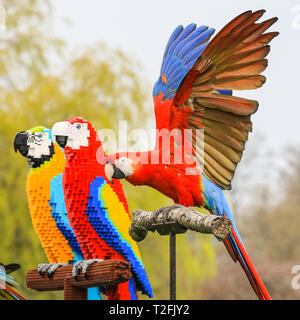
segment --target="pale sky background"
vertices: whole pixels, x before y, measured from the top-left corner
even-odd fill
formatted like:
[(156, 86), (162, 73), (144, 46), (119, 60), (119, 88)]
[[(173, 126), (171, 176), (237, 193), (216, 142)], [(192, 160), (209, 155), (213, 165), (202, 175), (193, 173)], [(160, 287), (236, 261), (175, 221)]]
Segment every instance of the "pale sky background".
[[(153, 84), (158, 77), (163, 53), (167, 41), (171, 33), (177, 25), (181, 24), (185, 26), (191, 22), (215, 28), (217, 32), (234, 17), (247, 10), (266, 9), (263, 20), (276, 16), (280, 19), (270, 30), (279, 31), (280, 35), (271, 42), (271, 51), (268, 56), (269, 66), (264, 73), (267, 77), (267, 83), (258, 90), (239, 92), (238, 95), (248, 98), (258, 100), (260, 104), (259, 110), (252, 118), (254, 132), (250, 134), (243, 160), (238, 167), (237, 174), (240, 178), (235, 177), (234, 181), (238, 186), (241, 180), (245, 186), (251, 185), (250, 178), (255, 189), (258, 183), (267, 183), (270, 188), (281, 185), (279, 169), (286, 170), (286, 159), (289, 155), (284, 147), (289, 144), (300, 145), (300, 105), (299, 101), (300, 41), (300, 0), (287, 0), (283, 1), (267, 0), (229, 0), (223, 1), (219, 0), (207, 1), (186, 0), (182, 1), (176, 0), (113, 0), (109, 1), (91, 0), (52, 0), (54, 11), (54, 31), (56, 35), (62, 38), (72, 47), (91, 45), (96, 42), (103, 41), (113, 48), (119, 48), (142, 64), (142, 75), (147, 82)], [(260, 152), (251, 163), (251, 170), (247, 159), (252, 151), (260, 148)], [(255, 201), (255, 192), (245, 192), (241, 190), (248, 200)], [(64, 17), (71, 21), (71, 26), (64, 23)], [(150, 85), (148, 90), (150, 99), (153, 92)], [(264, 143), (259, 148), (259, 141), (263, 139)], [(151, 126), (155, 127), (154, 116)], [(275, 190), (272, 195), (278, 194)], [(154, 107), (149, 104), (150, 109)], [(249, 175), (244, 177), (245, 173)]]

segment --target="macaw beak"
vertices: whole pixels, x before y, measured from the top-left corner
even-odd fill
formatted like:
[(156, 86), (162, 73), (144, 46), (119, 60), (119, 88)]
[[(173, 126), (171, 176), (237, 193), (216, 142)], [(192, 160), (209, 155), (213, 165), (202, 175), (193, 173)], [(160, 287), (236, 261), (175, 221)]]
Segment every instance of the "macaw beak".
[(22, 156), (26, 157), (28, 154), (29, 148), (27, 144), (29, 133), (25, 131), (21, 131), (23, 132), (19, 132), (15, 137), (14, 142), (14, 148), (15, 152), (17, 152), (19, 151)]
[(68, 128), (70, 124), (66, 121), (61, 121), (63, 122), (59, 122), (55, 123), (52, 129), (52, 133), (53, 139), (61, 148), (65, 148), (67, 144), (68, 140)]
[(112, 164), (113, 163), (108, 163), (105, 165), (104, 172), (105, 170), (105, 174), (108, 180), (113, 183), (112, 177), (114, 173), (114, 168)]
[(106, 176), (109, 181), (113, 183), (113, 179), (122, 179), (126, 178), (125, 174), (117, 167), (113, 164), (109, 162), (105, 165), (105, 168), (104, 168)]
[(14, 264), (3, 265), (3, 266), (5, 269), (5, 273), (8, 274), (9, 274), (21, 268), (22, 267), (18, 264), (12, 263)]

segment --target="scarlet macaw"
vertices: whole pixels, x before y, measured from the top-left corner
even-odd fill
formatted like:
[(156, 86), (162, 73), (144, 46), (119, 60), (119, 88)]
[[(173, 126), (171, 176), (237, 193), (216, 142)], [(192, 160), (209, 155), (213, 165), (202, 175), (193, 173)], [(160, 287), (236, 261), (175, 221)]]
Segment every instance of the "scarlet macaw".
[[(194, 23), (186, 27), (178, 26), (171, 35), (165, 50), (159, 78), (154, 86), (153, 93), (156, 127), (159, 131), (154, 151), (139, 153), (120, 153), (111, 158), (111, 162), (105, 166), (108, 180), (124, 178), (133, 185), (149, 185), (174, 200), (177, 205), (204, 207), (214, 214), (227, 216), (233, 223), (233, 233), (223, 242), (235, 262), (239, 261), (259, 299), (270, 299), (268, 292), (257, 273), (246, 251), (223, 193), (222, 189), (231, 190), (231, 182), (237, 164), (241, 159), (245, 143), (252, 128), (250, 117), (258, 108), (257, 101), (232, 96), (232, 90), (242, 90), (255, 89), (263, 85), (266, 79), (260, 74), (267, 66), (266, 56), (270, 50), (269, 43), (279, 32), (264, 33), (278, 18), (273, 18), (260, 23), (255, 23), (266, 11), (260, 10), (255, 12), (249, 11), (242, 13), (230, 22), (209, 42), (214, 30), (204, 26), (197, 27)], [(163, 143), (171, 137), (172, 141), (169, 149)], [(185, 134), (186, 129), (192, 130)]]
[(63, 185), (68, 215), (69, 220), (79, 242), (86, 261), (79, 262), (74, 271), (74, 276), (81, 271), (85, 273), (88, 265), (100, 259), (117, 259), (130, 261), (134, 278), (117, 286), (106, 288), (106, 294), (110, 300), (137, 300), (136, 289), (152, 298), (152, 289), (142, 262), (137, 244), (129, 235), (129, 228), (131, 220), (126, 199), (120, 181), (113, 184), (105, 178), (104, 165), (105, 155), (101, 143), (95, 130), (89, 122), (81, 118), (72, 118), (64, 122), (57, 122), (52, 129), (53, 137), (64, 150), (67, 162), (63, 175)]
[[(66, 162), (63, 151), (58, 145), (52, 141), (52, 135), (50, 130), (42, 126), (38, 126), (26, 131), (19, 132), (16, 136), (14, 142), (15, 152), (19, 151), (21, 155), (27, 158), (30, 168), (27, 178), (26, 186), (27, 196), (33, 226), (38, 235), (49, 262), (49, 264), (39, 264), (38, 269), (42, 275), (46, 274), (51, 278), (58, 267), (69, 263), (73, 264), (83, 259), (81, 249), (71, 226), (68, 220), (62, 184), (62, 174)], [(88, 288), (88, 300), (97, 300), (101, 299), (98, 288)]]

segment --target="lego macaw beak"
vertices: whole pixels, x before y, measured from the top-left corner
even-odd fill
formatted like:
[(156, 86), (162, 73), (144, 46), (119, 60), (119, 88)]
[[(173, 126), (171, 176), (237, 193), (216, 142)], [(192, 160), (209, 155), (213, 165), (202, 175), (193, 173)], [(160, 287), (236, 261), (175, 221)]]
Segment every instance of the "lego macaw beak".
[(109, 181), (113, 183), (113, 179), (122, 179), (126, 178), (125, 174), (115, 165), (109, 162), (105, 165), (105, 168), (104, 168), (106, 176)]
[(19, 132), (15, 137), (14, 142), (14, 148), (15, 152), (17, 152), (19, 151), (22, 156), (26, 157), (28, 154), (29, 148), (27, 143), (29, 135), (29, 133), (25, 131), (21, 131), (23, 132)]
[(11, 264), (5, 265), (1, 264), (5, 269), (5, 273), (8, 274), (9, 274), (21, 268), (22, 267), (18, 264), (13, 263)]
[(109, 181), (113, 183), (112, 177), (114, 173), (114, 168), (112, 164), (113, 163), (107, 163), (105, 166), (104, 170), (105, 172), (106, 177)]
[(59, 122), (55, 123), (52, 129), (52, 133), (53, 139), (61, 148), (65, 148), (67, 144), (68, 140), (68, 129), (70, 124), (66, 121), (61, 121), (63, 122)]

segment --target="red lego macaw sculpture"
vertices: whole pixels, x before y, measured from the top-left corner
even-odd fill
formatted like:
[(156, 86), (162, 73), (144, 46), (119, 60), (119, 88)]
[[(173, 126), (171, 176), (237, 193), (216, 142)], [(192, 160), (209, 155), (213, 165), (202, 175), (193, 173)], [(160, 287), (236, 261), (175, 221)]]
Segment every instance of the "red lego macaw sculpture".
[(86, 273), (88, 265), (99, 260), (110, 259), (126, 260), (130, 262), (134, 278), (124, 283), (106, 288), (105, 292), (109, 300), (137, 300), (137, 290), (153, 298), (152, 289), (145, 270), (137, 244), (129, 235), (129, 229), (131, 222), (131, 218), (121, 182), (112, 183), (106, 179), (104, 170), (105, 156), (101, 142), (92, 124), (81, 118), (75, 117), (65, 121), (56, 123), (52, 129), (53, 138), (64, 150), (66, 161), (62, 181), (68, 218), (73, 229), (85, 260), (79, 261), (74, 265), (73, 276), (77, 276), (78, 272)]

